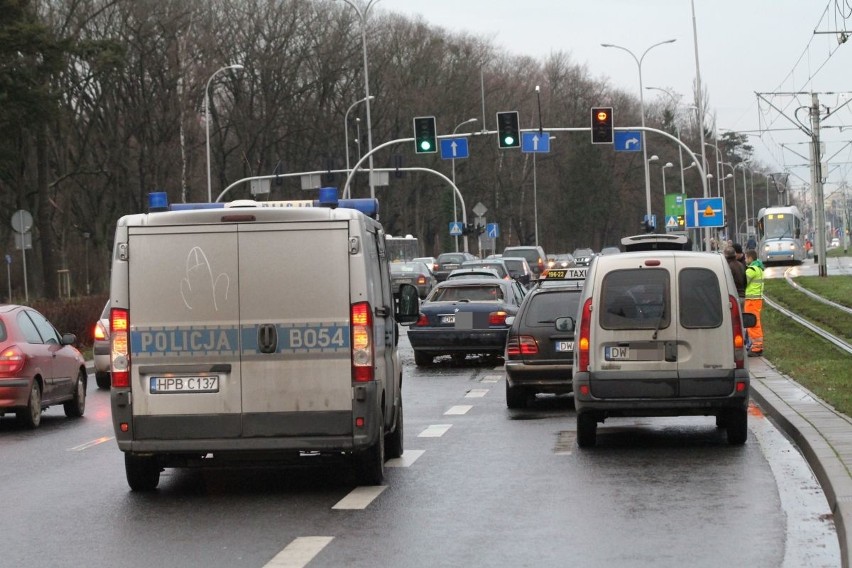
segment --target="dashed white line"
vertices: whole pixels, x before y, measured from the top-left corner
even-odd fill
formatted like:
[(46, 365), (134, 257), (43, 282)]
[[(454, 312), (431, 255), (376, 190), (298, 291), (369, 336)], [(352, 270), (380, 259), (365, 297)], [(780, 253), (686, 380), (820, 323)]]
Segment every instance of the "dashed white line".
[(489, 391), (489, 389), (471, 389), (465, 396), (465, 398), (481, 398), (485, 396)]
[(485, 375), (481, 380), (480, 382), (485, 383), (495, 383), (499, 382), (502, 378), (502, 375)]
[(431, 438), (443, 436), (452, 426), (451, 424), (439, 424), (435, 425), (430, 425), (423, 431), (417, 437)]
[(388, 460), (385, 464), (386, 467), (408, 467), (414, 463), (417, 459), (425, 453), (425, 450), (405, 450), (401, 457)]
[(114, 439), (114, 437), (102, 437), (71, 448), (67, 451), (81, 451), (109, 441)]
[(334, 537), (324, 536), (313, 536), (311, 537), (299, 537), (294, 540), (267, 563), (264, 568), (302, 568), (308, 564), (320, 551), (332, 541)]
[(449, 408), (443, 415), (464, 415), (474, 407), (471, 405), (457, 405)]
[(332, 509), (339, 510), (360, 510), (364, 509), (377, 497), (385, 490), (387, 486), (382, 485), (380, 486), (365, 486), (357, 487), (332, 507)]

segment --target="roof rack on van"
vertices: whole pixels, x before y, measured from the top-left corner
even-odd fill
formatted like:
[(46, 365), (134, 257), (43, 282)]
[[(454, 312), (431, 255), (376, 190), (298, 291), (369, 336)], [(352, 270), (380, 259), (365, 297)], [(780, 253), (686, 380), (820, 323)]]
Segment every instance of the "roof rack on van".
[(625, 247), (625, 252), (653, 250), (691, 250), (689, 239), (685, 235), (673, 234), (641, 234), (622, 238), (620, 243)]

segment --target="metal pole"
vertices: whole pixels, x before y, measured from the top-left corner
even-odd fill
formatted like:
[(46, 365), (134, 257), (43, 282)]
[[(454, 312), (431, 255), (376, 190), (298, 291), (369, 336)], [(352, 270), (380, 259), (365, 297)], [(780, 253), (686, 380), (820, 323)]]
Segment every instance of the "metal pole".
[(223, 67), (214, 72), (208, 79), (205, 89), (205, 116), (206, 138), (207, 169), (208, 195), (208, 202), (212, 202), (211, 162), (210, 151), (210, 125), (209, 102), (209, 90), (212, 81), (217, 74), (228, 69), (242, 69), (245, 67), (240, 64), (235, 64)]
[[(22, 255), (23, 278), (25, 294), (25, 302), (28, 303), (28, 287), (27, 278), (26, 255), (26, 237), (27, 231), (21, 231)], [(24, 211), (20, 209), (19, 216), (19, 227), (23, 229), (24, 227)]]
[[(455, 135), (458, 129), (463, 125), (475, 122), (479, 119), (476, 118), (471, 118), (455, 126), (453, 130), (453, 135)], [(455, 192), (453, 192), (453, 221), (457, 222), (457, 201)], [(452, 180), (454, 185), (456, 184), (455, 169), (455, 158), (452, 158)], [(459, 240), (457, 235), (454, 237), (455, 241), (455, 252), (459, 252)]]
[[(704, 131), (704, 107), (702, 87), (700, 71), (697, 32), (697, 26), (695, 12), (694, 0), (691, 0), (691, 5), (694, 45), (694, 50), (696, 73), (696, 93), (698, 101), (698, 124), (701, 146), (701, 154), (706, 164), (706, 155)], [(705, 251), (710, 251), (710, 228), (704, 228), (704, 239)], [(709, 196), (706, 181), (703, 185), (704, 190), (703, 197), (708, 198)]]
[[(344, 121), (345, 134), (346, 166), (346, 170), (349, 171), (350, 169), (349, 150), (348, 125), (348, 116), (351, 110), (358, 104), (366, 101), (366, 97), (356, 101), (350, 105), (345, 114)], [(370, 96), (369, 99), (374, 99), (374, 96)]]
[(537, 186), (536, 163), (536, 153), (538, 152), (533, 152), (532, 156), (533, 164), (533, 178), (534, 200), (534, 219), (535, 241), (535, 245), (538, 246), (539, 244), (539, 240), (537, 208)]

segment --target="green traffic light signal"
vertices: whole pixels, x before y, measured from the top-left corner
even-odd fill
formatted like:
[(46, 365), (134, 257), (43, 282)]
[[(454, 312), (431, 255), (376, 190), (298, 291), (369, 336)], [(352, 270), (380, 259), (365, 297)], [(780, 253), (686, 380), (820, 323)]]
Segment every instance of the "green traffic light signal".
[(434, 116), (426, 117), (414, 117), (415, 153), (435, 153), (437, 149), (436, 121)]
[(498, 147), (502, 149), (515, 148), (520, 147), (519, 114), (517, 111), (497, 112), (498, 134)]

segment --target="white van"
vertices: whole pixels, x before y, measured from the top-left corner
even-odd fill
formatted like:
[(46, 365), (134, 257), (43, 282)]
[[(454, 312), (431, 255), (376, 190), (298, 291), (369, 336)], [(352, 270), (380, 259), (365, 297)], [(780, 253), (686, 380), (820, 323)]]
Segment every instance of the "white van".
[(117, 444), (124, 453), (128, 483), (134, 491), (156, 488), (162, 468), (231, 464), (242, 460), (274, 462), (310, 453), (350, 455), (363, 483), (381, 483), (385, 458), (403, 454), (402, 371), (397, 355), (398, 323), (416, 322), (419, 309), (416, 287), (403, 287), (398, 297), (392, 296), (383, 229), (376, 220), (347, 206), (368, 200), (350, 200), (322, 208), (314, 203), (217, 203), (122, 217), (117, 223), (111, 279), (111, 406)]
[(717, 426), (726, 428), (729, 444), (743, 444), (747, 437), (747, 412), (749, 384), (743, 325), (754, 325), (754, 315), (741, 313), (735, 284), (723, 255), (679, 250), (686, 246), (686, 237), (667, 235), (644, 235), (623, 239), (626, 253), (595, 257), (588, 272), (579, 306), (575, 336), (573, 387), (577, 416), (577, 440), (581, 447), (595, 446), (598, 423), (612, 416), (661, 416), (700, 415), (717, 416)]

